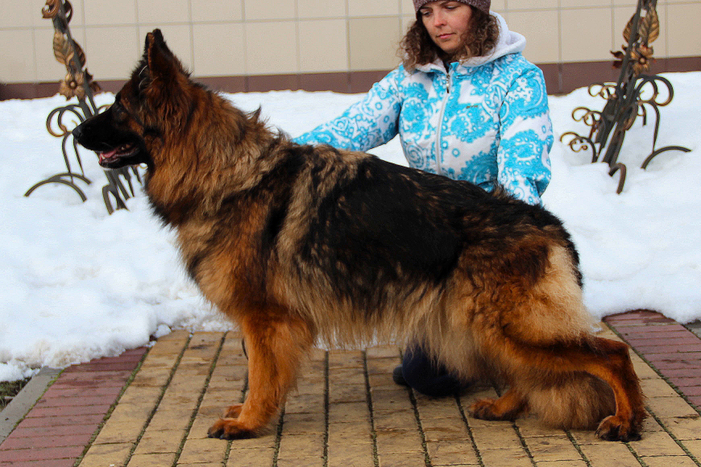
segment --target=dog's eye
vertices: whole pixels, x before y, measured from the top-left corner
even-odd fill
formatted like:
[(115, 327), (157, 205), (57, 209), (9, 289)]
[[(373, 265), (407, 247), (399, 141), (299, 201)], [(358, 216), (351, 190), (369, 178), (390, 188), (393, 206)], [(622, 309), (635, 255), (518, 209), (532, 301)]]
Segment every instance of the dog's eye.
[(127, 113), (125, 107), (119, 101), (115, 101), (115, 102), (112, 106), (113, 115), (117, 118), (123, 118)]

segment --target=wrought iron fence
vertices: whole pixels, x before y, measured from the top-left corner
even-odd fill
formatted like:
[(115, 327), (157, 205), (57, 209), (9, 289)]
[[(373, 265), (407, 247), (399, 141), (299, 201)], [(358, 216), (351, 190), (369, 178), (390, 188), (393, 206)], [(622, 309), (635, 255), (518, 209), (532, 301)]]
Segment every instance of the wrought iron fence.
[[(33, 185), (24, 195), (28, 197), (39, 187), (49, 184), (60, 184), (72, 188), (84, 202), (88, 198), (77, 182), (82, 182), (88, 185), (92, 183), (85, 175), (81, 158), (71, 132), (73, 128), (83, 121), (101, 111), (103, 107), (96, 107), (93, 94), (101, 89), (87, 70), (85, 54), (80, 46), (72, 37), (69, 26), (73, 12), (71, 4), (68, 0), (46, 0), (46, 4), (42, 9), (43, 18), (52, 20), (54, 28), (53, 48), (55, 59), (66, 66), (67, 73), (59, 85), (59, 93), (69, 101), (75, 98), (75, 102), (56, 108), (49, 113), (46, 123), (49, 134), (62, 139), (61, 148), (66, 171), (53, 175)], [(134, 195), (132, 175), (141, 183), (141, 179), (137, 168), (124, 168), (115, 170), (103, 170), (108, 182), (102, 189), (103, 198), (107, 211), (111, 214), (115, 209), (112, 203), (113, 198), (117, 209), (126, 209), (125, 201)], [(70, 160), (76, 160), (80, 172), (75, 172)]]
[(643, 74), (649, 70), (654, 51), (651, 45), (659, 36), (660, 26), (659, 19), (656, 9), (657, 0), (638, 0), (637, 8), (624, 30), (623, 35), (626, 42), (620, 51), (611, 52), (615, 58), (614, 66), (621, 69), (617, 83), (596, 83), (589, 86), (589, 94), (593, 97), (599, 96), (607, 101), (602, 111), (594, 110), (584, 107), (577, 107), (572, 113), (573, 119), (582, 122), (591, 128), (588, 136), (582, 136), (575, 132), (566, 132), (561, 137), (561, 141), (568, 141), (569, 147), (576, 152), (591, 150), (593, 163), (601, 161), (609, 165), (611, 177), (619, 172), (618, 194), (622, 192), (626, 178), (626, 165), (618, 160), (627, 131), (631, 128), (638, 118), (642, 118), (643, 125), (647, 125), (650, 110), (655, 120), (652, 142), (652, 150), (641, 166), (644, 170), (657, 155), (673, 150), (687, 152), (691, 150), (681, 146), (668, 146), (657, 148), (661, 115), (660, 108), (670, 104), (675, 94), (672, 85), (665, 77)]

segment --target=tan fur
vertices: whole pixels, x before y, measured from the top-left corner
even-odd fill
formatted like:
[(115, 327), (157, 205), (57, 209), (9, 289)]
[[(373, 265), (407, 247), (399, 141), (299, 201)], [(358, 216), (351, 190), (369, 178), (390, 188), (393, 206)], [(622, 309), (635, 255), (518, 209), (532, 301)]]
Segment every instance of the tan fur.
[[(117, 133), (143, 145), (148, 153), (133, 161), (148, 164), (147, 194), (158, 216), (175, 229), (184, 263), (206, 298), (241, 327), (249, 353), (249, 394), (244, 404), (233, 404), (209, 431), (210, 436), (232, 439), (260, 435), (283, 405), (303, 359), (315, 342), (356, 347), (380, 341), (421, 344), (434, 359), (465, 379), (482, 378), (500, 382), (508, 388), (500, 399), (478, 401), (470, 410), (475, 417), (504, 421), (530, 410), (551, 426), (567, 428), (594, 427), (603, 439), (637, 440), (645, 414), (640, 386), (625, 345), (591, 335), (592, 321), (583, 303), (575, 249), (560, 222), (544, 210), (517, 202), (499, 191), (491, 195), (469, 185), (382, 163), (370, 155), (324, 147), (300, 147), (267, 128), (256, 113), (248, 116), (217, 95), (190, 81), (157, 32), (148, 35), (144, 60), (118, 96), (125, 113), (115, 107), (81, 125), (75, 135), (84, 146), (107, 147), (110, 141), (94, 141)], [(373, 199), (365, 189), (389, 199)]]

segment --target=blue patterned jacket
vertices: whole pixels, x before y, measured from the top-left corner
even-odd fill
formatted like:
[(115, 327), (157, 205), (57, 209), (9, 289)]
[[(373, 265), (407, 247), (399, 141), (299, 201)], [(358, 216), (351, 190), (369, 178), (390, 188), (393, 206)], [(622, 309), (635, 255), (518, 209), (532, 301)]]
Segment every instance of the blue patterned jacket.
[(526, 40), (522, 35), (509, 31), (502, 17), (492, 12), (500, 22), (500, 40), (491, 55), (451, 64), (447, 71), (441, 61), (418, 67), (411, 73), (400, 66), (374, 85), (364, 98), (349, 108), (340, 116), (295, 139), (300, 144), (324, 143), (342, 149), (366, 151), (388, 142), (398, 134), (409, 165), (414, 168), (472, 182), (489, 191), (499, 184), (516, 197), (531, 204), (538, 204), (550, 180), (549, 152), (553, 143), (552, 125), (549, 117), (547, 93), (542, 72), (521, 55)]

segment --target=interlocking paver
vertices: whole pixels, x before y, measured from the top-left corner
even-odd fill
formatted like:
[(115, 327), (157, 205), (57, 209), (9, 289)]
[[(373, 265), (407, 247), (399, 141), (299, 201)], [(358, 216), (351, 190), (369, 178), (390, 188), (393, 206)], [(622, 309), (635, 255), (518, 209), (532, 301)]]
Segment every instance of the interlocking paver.
[(328, 445), (328, 467), (375, 467), (372, 443), (348, 444), (341, 445), (334, 443)]
[[(374, 346), (365, 350), (315, 350), (287, 401), (284, 412), (266, 435), (258, 439), (227, 441), (207, 438), (207, 429), (231, 404), (244, 401), (247, 365), (239, 333), (190, 333), (178, 330), (158, 340), (151, 348), (132, 351), (114, 359), (103, 359), (66, 370), (0, 447), (0, 467), (10, 466), (9, 459), (28, 467), (70, 467), (90, 443), (80, 466), (150, 467), (259, 466), (381, 467), (514, 466), (546, 467), (673, 466), (701, 466), (701, 418), (694, 398), (701, 397), (701, 339), (682, 326), (653, 312), (637, 312), (609, 318), (600, 335), (615, 339), (622, 337), (635, 346), (632, 358), (647, 397), (646, 406), (652, 415), (645, 423), (642, 440), (625, 444), (601, 441), (590, 431), (566, 431), (547, 428), (531, 415), (509, 423), (475, 420), (468, 415), (469, 404), (482, 397), (498, 397), (498, 391), (490, 385), (478, 384), (456, 398), (431, 399), (395, 384), (390, 373), (401, 360), (401, 349), (395, 346)], [(36, 449), (38, 437), (45, 438), (41, 449)], [(102, 377), (112, 378), (111, 383), (99, 384)], [(110, 413), (110, 406), (119, 397), (119, 402)], [(142, 362), (137, 374), (129, 372)], [(106, 422), (96, 430), (107, 413)]]
[(461, 440), (452, 440), (426, 441), (426, 447), (431, 463), (433, 467), (444, 466), (469, 465), (479, 465), (479, 459), (476, 452), (469, 439), (468, 438)]
[[(133, 454), (128, 464), (139, 467), (160, 467), (173, 465), (176, 455), (173, 453), (140, 454), (139, 454)], [(203, 467), (203, 463), (199, 463), (200, 467)], [(221, 463), (213, 465), (221, 466)]]
[(326, 418), (325, 414), (321, 412), (315, 413), (302, 413), (298, 414), (292, 413), (285, 413), (283, 429), (283, 435), (317, 434), (321, 435), (325, 434), (327, 430), (326, 423)]
[(582, 460), (582, 456), (566, 435), (548, 436), (530, 438), (524, 441), (536, 464), (548, 461), (578, 461)]
[(546, 461), (537, 463), (537, 467), (587, 467), (587, 463), (583, 460), (572, 460), (570, 461)]
[(292, 461), (301, 458), (310, 458), (323, 457), (324, 447), (324, 437), (318, 434), (303, 434), (299, 435), (291, 435), (283, 436), (280, 441), (278, 455), (278, 460), (288, 460)]
[(646, 433), (644, 441), (639, 441), (631, 442), (630, 446), (637, 455), (642, 457), (649, 456), (685, 456), (684, 451), (670, 435), (670, 434), (664, 431)]
[(609, 442), (605, 443), (589, 444), (581, 445), (581, 450), (588, 460), (592, 467), (608, 467), (612, 466), (621, 467), (641, 467), (640, 463), (628, 447), (622, 443), (613, 443)]
[[(240, 467), (263, 466), (272, 466), (275, 455), (275, 450), (272, 446), (248, 449), (241, 449), (233, 446), (227, 462), (226, 467)], [(183, 463), (181, 467), (186, 467)], [(201, 467), (199, 463), (196, 467)], [(221, 465), (220, 463), (217, 467)]]
[(515, 447), (511, 447), (511, 445), (507, 445), (502, 449), (494, 449), (481, 452), (481, 459), (485, 467), (532, 467), (533, 465), (528, 454), (523, 448)]
[(112, 444), (92, 445), (87, 453), (83, 458), (80, 464), (81, 467), (103, 467), (107, 466), (122, 467), (125, 465), (133, 448), (133, 443), (116, 443)]
[(696, 467), (697, 465), (693, 460), (687, 457), (679, 456), (675, 457), (669, 456), (663, 456), (659, 457), (645, 457), (641, 459), (647, 467), (668, 467), (672, 466), (677, 467)]
[(425, 467), (426, 463), (424, 453), (417, 451), (411, 451), (403, 453), (396, 452), (388, 453), (384, 453), (382, 452), (378, 453), (378, 465), (381, 467)]
[[(191, 463), (212, 463), (222, 465), (226, 452), (226, 443), (217, 439), (205, 438), (203, 439), (188, 439), (186, 440), (179, 458), (177, 462), (186, 464)], [(139, 467), (137, 463), (133, 463), (133, 467)]]
[[(344, 447), (362, 445), (373, 445), (373, 440), (372, 427), (370, 423), (330, 423), (327, 430), (328, 436), (327, 442), (329, 447)], [(284, 417), (287, 419), (287, 415)], [(287, 432), (285, 431), (283, 435)]]

